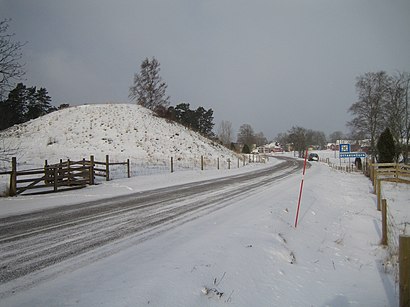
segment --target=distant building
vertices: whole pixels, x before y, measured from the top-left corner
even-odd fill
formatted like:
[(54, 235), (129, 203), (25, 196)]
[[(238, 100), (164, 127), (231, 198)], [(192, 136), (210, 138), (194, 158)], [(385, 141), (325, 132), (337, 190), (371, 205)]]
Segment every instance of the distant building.
[(265, 154), (280, 153), (284, 151), (281, 145), (277, 142), (272, 142), (272, 143), (257, 147), (257, 152), (260, 153)]

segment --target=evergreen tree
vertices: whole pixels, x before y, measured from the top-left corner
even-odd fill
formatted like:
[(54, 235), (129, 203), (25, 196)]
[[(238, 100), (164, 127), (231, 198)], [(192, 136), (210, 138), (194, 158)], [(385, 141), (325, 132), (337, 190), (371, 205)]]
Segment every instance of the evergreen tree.
[(165, 82), (163, 82), (159, 74), (160, 68), (160, 63), (153, 57), (151, 61), (147, 58), (142, 62), (140, 69), (140, 73), (134, 75), (134, 84), (130, 87), (129, 94), (129, 98), (136, 101), (138, 105), (140, 105), (149, 109), (154, 110), (159, 106), (168, 107), (169, 103), (169, 96), (166, 96), (166, 90), (167, 86)]
[(63, 103), (59, 105), (58, 110), (64, 109), (69, 107), (71, 106), (67, 103)]
[(37, 91), (36, 96), (37, 103), (41, 106), (42, 114), (40, 115), (44, 115), (52, 112), (57, 110), (57, 108), (51, 105), (51, 98), (48, 94), (48, 92), (45, 88), (41, 88)]
[[(214, 119), (213, 115), (213, 111), (211, 108), (207, 110), (201, 107), (199, 107), (196, 112), (200, 112), (201, 116), (199, 118), (199, 132), (205, 136), (209, 137), (213, 137), (215, 135), (212, 131), (214, 126), (213, 119)], [(201, 110), (199, 109), (202, 108)]]
[(242, 149), (242, 153), (246, 154), (250, 154), (250, 149), (248, 145), (246, 144), (245, 143)]
[(195, 110), (190, 110), (190, 103), (182, 103), (173, 108), (167, 109), (172, 111), (176, 121), (185, 126), (193, 130), (198, 132), (207, 137), (213, 137), (213, 134), (212, 130), (214, 125), (213, 120), (213, 110), (211, 109), (207, 110), (202, 107), (199, 107)]
[(396, 156), (396, 149), (393, 137), (391, 133), (389, 128), (386, 128), (381, 134), (379, 138), (377, 143), (378, 157), (378, 162), (381, 163), (392, 163), (394, 160)]
[(23, 83), (18, 83), (16, 87), (9, 93), (7, 100), (0, 102), (0, 131), (14, 125), (19, 124), (46, 114), (57, 109), (50, 104), (51, 98), (44, 87), (36, 91), (36, 87), (31, 87), (27, 88)]
[(25, 116), (27, 112), (27, 108), (28, 100), (27, 102), (28, 92), (29, 92), (25, 85), (18, 83), (16, 87), (12, 90), (10, 92), (7, 99), (1, 103), (1, 122), (0, 126), (1, 130), (5, 129), (14, 125), (22, 123), (25, 121)]
[(178, 122), (183, 125), (192, 129), (195, 124), (194, 112), (190, 109), (190, 104), (188, 103), (179, 103), (175, 108), (175, 117), (177, 121)]

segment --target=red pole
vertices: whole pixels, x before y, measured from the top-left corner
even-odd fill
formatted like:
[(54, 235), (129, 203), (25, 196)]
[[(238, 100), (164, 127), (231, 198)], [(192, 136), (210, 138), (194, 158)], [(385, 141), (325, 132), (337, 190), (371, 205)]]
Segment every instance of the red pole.
[(304, 162), (303, 173), (301, 182), (299, 195), (298, 202), (297, 210), (296, 214), (295, 223), (295, 229), (297, 226), (299, 213), (301, 200), (303, 187), (304, 182), (304, 178), (306, 167), (308, 151), (308, 149), (306, 149), (304, 160)]

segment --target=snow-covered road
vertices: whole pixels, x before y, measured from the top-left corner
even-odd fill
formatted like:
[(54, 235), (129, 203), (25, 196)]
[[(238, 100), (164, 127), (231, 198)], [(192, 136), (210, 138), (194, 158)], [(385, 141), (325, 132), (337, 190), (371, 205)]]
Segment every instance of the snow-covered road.
[[(127, 206), (127, 200), (139, 195), (148, 197), (154, 187), (158, 193), (172, 190), (171, 185), (185, 187), (182, 193), (152, 210), (141, 208), (143, 220), (167, 215), (178, 207), (200, 206), (157, 225), (123, 236), (44, 268), (1, 284), (2, 297), (0, 306), (246, 306), (397, 306), (397, 291), (392, 276), (385, 272), (384, 262), (387, 252), (380, 245), (381, 216), (376, 207), (376, 199), (370, 181), (361, 174), (338, 172), (321, 163), (313, 163), (306, 173), (298, 229), (293, 227), (301, 176), (300, 168), (294, 175), (287, 175), (287, 167), (273, 174), (272, 168), (287, 165), (273, 158), (265, 166), (250, 165), (250, 169), (267, 168), (268, 172), (253, 179), (240, 176), (239, 170), (230, 173), (204, 172), (180, 173), (110, 182), (80, 191), (63, 193), (58, 196), (34, 196), (0, 200), (1, 209), (0, 216), (7, 217), (32, 211), (42, 207), (59, 211), (50, 202), (58, 200), (58, 207), (79, 208), (71, 205), (81, 199), (99, 200), (127, 192), (132, 197), (124, 196), (122, 206)], [(86, 220), (83, 230), (73, 231), (73, 237), (61, 237), (52, 244), (69, 247), (72, 241), (82, 236), (92, 240), (114, 228), (120, 233), (139, 218), (132, 210), (124, 214), (118, 213), (117, 225), (108, 221), (112, 218), (109, 214), (96, 224), (87, 220), (86, 213), (81, 217)], [(220, 188), (208, 190), (206, 186), (214, 182), (221, 184)], [(235, 183), (220, 177), (236, 174)], [(16, 242), (24, 239), (24, 234), (15, 232)], [(21, 246), (21, 255), (15, 256), (25, 258), (24, 246)], [(201, 190), (190, 194), (195, 185)], [(44, 235), (40, 230), (33, 238)], [(54, 239), (47, 235), (43, 241)], [(91, 237), (83, 232), (92, 231)], [(60, 232), (57, 227), (51, 233)], [(81, 225), (70, 225), (74, 229)], [(108, 208), (113, 201), (107, 201)]]
[[(0, 292), (0, 297), (5, 297), (29, 285), (18, 282), (9, 287), (8, 282), (17, 279), (24, 280), (24, 276), (40, 270), (45, 272), (47, 267), (67, 260), (71, 261), (71, 270), (75, 267), (76, 258), (79, 266), (92, 262), (117, 252), (130, 242), (141, 242), (177, 226), (219, 209), (235, 203), (241, 198), (248, 197), (268, 185), (300, 170), (302, 162), (287, 158), (282, 158), (283, 162), (264, 169), (238, 175), (142, 192), (134, 194), (80, 204), (53, 208), (32, 213), (0, 218), (0, 248), (2, 252), (0, 256), (0, 282), (5, 285)], [(30, 285), (37, 282), (36, 278), (29, 277)], [(47, 274), (42, 274), (41, 279), (47, 278)], [(52, 270), (53, 277), (57, 270)]]

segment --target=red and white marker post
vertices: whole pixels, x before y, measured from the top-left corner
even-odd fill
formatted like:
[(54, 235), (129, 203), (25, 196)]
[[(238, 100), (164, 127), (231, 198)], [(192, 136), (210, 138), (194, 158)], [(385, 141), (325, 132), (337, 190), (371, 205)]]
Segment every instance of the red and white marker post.
[(295, 221), (295, 228), (297, 228), (298, 219), (300, 207), (302, 194), (303, 189), (304, 179), (306, 168), (308, 152), (308, 149), (306, 149), (304, 160), (303, 172), (302, 177), (300, 188), (299, 196), (298, 200), (298, 204), (297, 209)]

